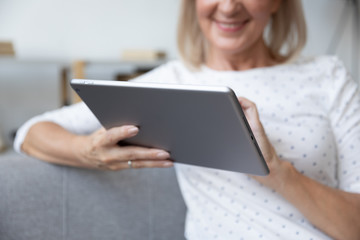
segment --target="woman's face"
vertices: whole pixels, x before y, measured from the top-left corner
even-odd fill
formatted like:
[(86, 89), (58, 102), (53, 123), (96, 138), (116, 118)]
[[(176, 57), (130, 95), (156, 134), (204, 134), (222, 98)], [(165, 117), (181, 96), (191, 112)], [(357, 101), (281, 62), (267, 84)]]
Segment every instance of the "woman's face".
[(209, 42), (211, 50), (218, 50), (230, 53), (240, 53), (248, 49), (257, 42), (262, 39), (263, 32), (270, 18), (272, 13), (276, 12), (281, 0), (196, 0), (196, 9), (198, 21), (201, 29), (205, 37)]

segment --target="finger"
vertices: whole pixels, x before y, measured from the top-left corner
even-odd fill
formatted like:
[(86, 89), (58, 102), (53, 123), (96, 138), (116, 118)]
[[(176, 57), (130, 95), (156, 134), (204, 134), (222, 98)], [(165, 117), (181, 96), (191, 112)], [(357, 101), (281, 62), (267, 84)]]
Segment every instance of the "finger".
[(239, 102), (249, 123), (252, 129), (258, 129), (258, 128), (262, 129), (262, 124), (261, 126), (260, 118), (258, 113), (256, 104), (253, 102), (243, 97), (238, 97)]
[(255, 103), (244, 97), (238, 97), (238, 101), (239, 101), (241, 106), (243, 107), (241, 108), (247, 108), (256, 107)]
[(255, 103), (244, 97), (238, 97), (238, 99), (241, 104), (242, 105), (253, 106)]
[(255, 103), (251, 101), (246, 98), (242, 97), (238, 97), (239, 102), (243, 110), (248, 113), (253, 114), (255, 113), (258, 117), (258, 114), (257, 107)]
[(145, 160), (147, 161), (141, 160), (143, 161), (132, 161), (132, 168), (164, 168), (171, 167), (173, 166), (173, 162), (169, 160), (165, 161), (161, 161)]
[(136, 126), (130, 125), (125, 125), (125, 126), (110, 128), (112, 129), (107, 130), (103, 137), (103, 145), (108, 146), (117, 144), (119, 141), (135, 136), (139, 131), (139, 130)]
[(108, 164), (115, 162), (119, 162), (131, 160), (142, 160), (146, 159), (159, 160), (169, 159), (171, 155), (167, 152), (163, 150), (157, 149), (147, 148), (135, 146), (127, 146), (123, 147), (114, 147), (109, 150), (108, 149), (107, 156), (103, 161)]
[(125, 169), (129, 169), (134, 168), (134, 169), (147, 168), (166, 168), (171, 167), (173, 166), (173, 162), (169, 160), (167, 161), (161, 160), (163, 161), (144, 160), (138, 161), (140, 160), (134, 160), (136, 161), (131, 161), (131, 168), (128, 163), (129, 162), (122, 162), (114, 164), (109, 165), (108, 164), (107, 169), (114, 171)]

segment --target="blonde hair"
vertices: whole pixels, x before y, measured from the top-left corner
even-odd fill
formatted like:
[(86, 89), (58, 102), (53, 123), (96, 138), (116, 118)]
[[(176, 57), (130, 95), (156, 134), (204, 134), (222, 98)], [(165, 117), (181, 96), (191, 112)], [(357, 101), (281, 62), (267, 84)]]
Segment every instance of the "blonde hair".
[[(301, 0), (282, 0), (279, 7), (278, 11), (273, 14), (271, 18), (269, 28), (265, 37), (269, 51), (273, 58), (282, 63), (290, 61), (296, 57), (300, 53), (306, 42), (306, 25)], [(197, 20), (196, 11), (195, 0), (183, 0), (179, 17), (177, 37), (178, 50), (181, 58), (187, 66), (193, 69), (197, 69), (205, 62), (206, 48), (206, 40), (203, 35)]]

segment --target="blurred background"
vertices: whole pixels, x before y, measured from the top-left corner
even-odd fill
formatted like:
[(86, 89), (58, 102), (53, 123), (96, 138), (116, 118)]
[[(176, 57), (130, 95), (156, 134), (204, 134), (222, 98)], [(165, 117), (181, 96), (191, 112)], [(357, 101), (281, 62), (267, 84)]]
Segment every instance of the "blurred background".
[[(126, 80), (148, 71), (166, 61), (177, 58), (176, 41), (176, 28), (178, 11), (180, 0), (23, 0), (0, 0), (0, 150), (9, 149), (16, 130), (24, 121), (37, 114), (77, 101), (68, 85), (70, 78), (82, 78)], [(355, 79), (359, 81), (359, 27), (359, 0), (303, 0), (308, 29), (308, 41), (303, 54), (307, 56), (330, 54), (337, 54), (343, 61)]]

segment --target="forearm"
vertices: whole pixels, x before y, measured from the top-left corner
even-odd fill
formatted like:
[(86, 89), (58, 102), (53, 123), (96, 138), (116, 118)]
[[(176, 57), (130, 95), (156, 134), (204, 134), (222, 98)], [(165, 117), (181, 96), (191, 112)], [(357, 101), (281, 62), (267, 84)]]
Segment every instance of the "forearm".
[(360, 195), (346, 192), (325, 186), (316, 181), (301, 174), (291, 166), (289, 171), (290, 173), (281, 189), (277, 189), (286, 199), (302, 212), (307, 219), (316, 227), (335, 239), (360, 239)]
[(31, 127), (28, 132), (21, 147), (22, 151), (29, 155), (51, 163), (74, 166), (79, 167), (91, 167), (81, 161), (78, 150), (81, 143), (82, 136), (75, 135), (69, 132), (60, 126), (54, 123), (50, 122), (39, 122)]

